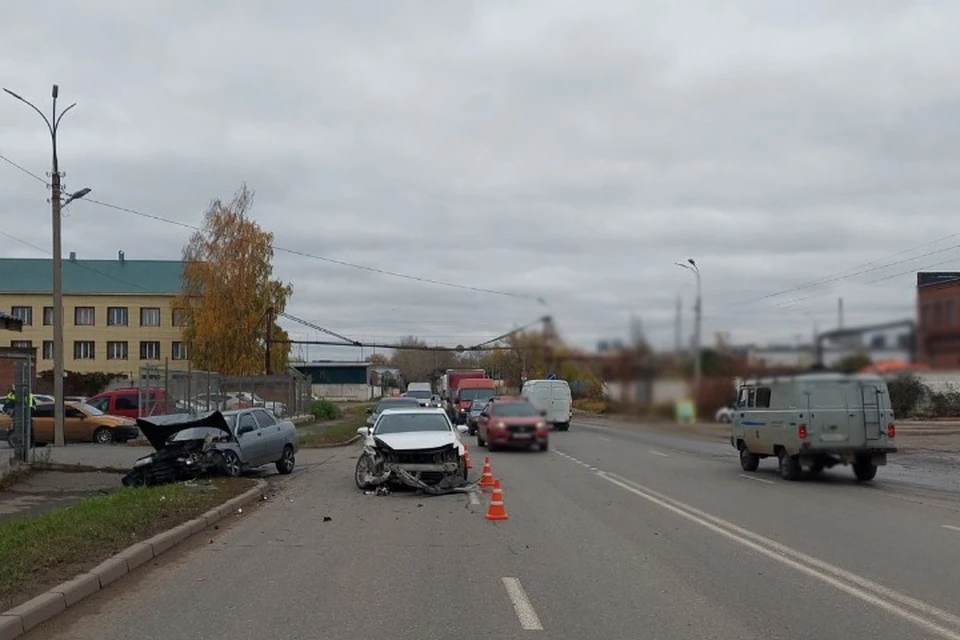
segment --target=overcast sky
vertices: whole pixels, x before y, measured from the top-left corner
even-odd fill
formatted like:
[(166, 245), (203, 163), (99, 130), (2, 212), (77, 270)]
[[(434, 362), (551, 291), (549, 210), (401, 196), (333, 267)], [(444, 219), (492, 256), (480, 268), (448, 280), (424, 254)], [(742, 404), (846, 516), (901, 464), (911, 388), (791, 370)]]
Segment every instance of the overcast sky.
[[(254, 216), (282, 248), (422, 278), (514, 294), (500, 295), (416, 281), (283, 252), (276, 255), (275, 273), (295, 286), (290, 313), (357, 339), (388, 341), (412, 333), (438, 344), (477, 343), (551, 312), (566, 341), (591, 348), (599, 338), (627, 337), (630, 313), (638, 314), (655, 344), (672, 346), (676, 296), (683, 296), (685, 340), (692, 328), (694, 276), (673, 263), (693, 256), (703, 271), (704, 342), (727, 330), (737, 342), (789, 342), (837, 323), (837, 298), (844, 297), (847, 325), (909, 318), (914, 314), (916, 269), (960, 270), (960, 229), (953, 223), (960, 198), (960, 82), (954, 64), (960, 57), (960, 2), (873, 0), (818, 1), (482, 0), (310, 2), (61, 0), (53, 3), (5, 3), (0, 27), (0, 81), (48, 109), (51, 83), (60, 83), (61, 101), (79, 103), (62, 121), (59, 156), (69, 190), (89, 186), (94, 199), (195, 226), (212, 197), (229, 198), (243, 180), (257, 193)], [(178, 258), (190, 229), (82, 201), (70, 206), (63, 228), (64, 249), (85, 258)], [(0, 230), (46, 251), (51, 244), (45, 185), (0, 160)], [(49, 168), (49, 140), (39, 116), (11, 98), (0, 99), (0, 154), (42, 176)], [(0, 256), (44, 257), (37, 249), (0, 235)], [(286, 323), (298, 339), (322, 337), (311, 330)], [(355, 360), (356, 350), (332, 349), (323, 356)]]

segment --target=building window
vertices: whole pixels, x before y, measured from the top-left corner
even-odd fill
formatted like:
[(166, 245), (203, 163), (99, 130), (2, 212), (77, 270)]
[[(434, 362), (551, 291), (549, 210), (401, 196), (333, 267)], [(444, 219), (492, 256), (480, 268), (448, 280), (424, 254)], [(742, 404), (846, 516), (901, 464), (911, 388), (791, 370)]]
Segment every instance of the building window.
[(128, 342), (124, 341), (111, 341), (107, 343), (107, 360), (127, 360), (129, 356), (128, 353)]
[(160, 360), (160, 343), (157, 341), (142, 341), (140, 344), (140, 360)]
[(51, 306), (47, 306), (43, 308), (43, 326), (52, 326), (54, 322), (54, 308)]
[(54, 348), (54, 342), (49, 340), (42, 341), (42, 352), (41, 356), (43, 360), (53, 360)]
[(956, 326), (956, 300), (951, 299), (944, 302), (944, 308), (945, 322), (947, 326), (952, 327)]
[(879, 350), (886, 348), (886, 336), (882, 334), (872, 336), (870, 343), (870, 348)]
[(143, 327), (159, 327), (161, 323), (161, 317), (160, 308), (146, 307), (141, 307), (140, 312), (140, 325)]
[(931, 320), (931, 305), (928, 303), (924, 303), (921, 308), (920, 323), (921, 327), (929, 327)]
[(11, 309), (11, 315), (16, 318), (22, 321), (22, 325), (28, 326), (32, 325), (32, 307), (28, 306), (13, 306)]
[(32, 341), (28, 340), (18, 340), (14, 341), (11, 341), (11, 347), (15, 349), (32, 349), (33, 347)]
[(188, 352), (186, 344), (175, 340), (172, 344), (172, 349), (171, 358), (174, 360), (188, 360)]
[(189, 325), (189, 310), (185, 309), (172, 309), (172, 324), (176, 327), (184, 327)]
[(75, 326), (95, 326), (95, 307), (75, 307)]
[(74, 360), (91, 360), (95, 359), (95, 341), (74, 341)]
[(128, 326), (128, 307), (108, 307), (107, 312), (108, 312), (107, 323), (110, 326)]

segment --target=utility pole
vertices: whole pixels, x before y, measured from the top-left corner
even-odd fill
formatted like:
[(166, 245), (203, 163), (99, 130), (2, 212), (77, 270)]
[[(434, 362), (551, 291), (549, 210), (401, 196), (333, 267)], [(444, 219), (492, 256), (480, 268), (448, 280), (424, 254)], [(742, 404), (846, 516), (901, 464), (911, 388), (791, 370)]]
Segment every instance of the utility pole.
[(675, 342), (675, 351), (678, 355), (682, 349), (682, 297), (678, 294), (676, 299), (675, 320), (674, 324)]
[(701, 276), (699, 268), (694, 259), (688, 258), (686, 263), (678, 262), (674, 264), (691, 271), (695, 274), (696, 280), (695, 325), (693, 340), (694, 386), (694, 398), (698, 400), (701, 386), (702, 366), (701, 331), (702, 325), (702, 307), (701, 284)]
[(843, 329), (844, 323), (844, 318), (843, 299), (841, 296), (838, 300), (838, 329)]
[(272, 375), (272, 330), (274, 322), (274, 307), (268, 307), (265, 314), (265, 320), (266, 324), (265, 329), (265, 361), (264, 363), (265, 375)]
[(55, 83), (52, 87), (52, 117), (48, 118), (43, 112), (32, 103), (11, 90), (3, 88), (7, 94), (29, 106), (43, 118), (52, 139), (51, 207), (53, 238), (52, 273), (53, 307), (54, 413), (54, 446), (65, 446), (64, 429), (64, 379), (65, 375), (64, 358), (62, 263), (61, 208), (76, 199), (82, 198), (90, 192), (89, 187), (73, 193), (65, 202), (60, 201), (62, 188), (58, 157), (57, 135), (60, 123), (64, 115), (77, 104), (73, 103), (58, 113), (57, 104), (59, 89)]

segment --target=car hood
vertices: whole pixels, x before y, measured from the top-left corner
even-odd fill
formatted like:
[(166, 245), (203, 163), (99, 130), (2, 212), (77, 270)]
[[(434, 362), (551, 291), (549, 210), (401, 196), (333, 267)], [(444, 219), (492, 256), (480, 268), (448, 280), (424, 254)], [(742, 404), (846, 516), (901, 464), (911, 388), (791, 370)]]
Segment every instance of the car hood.
[(384, 434), (375, 434), (374, 438), (382, 442), (392, 449), (403, 451), (435, 448), (456, 443), (456, 436), (451, 432), (427, 431)]
[(200, 416), (189, 414), (169, 414), (136, 419), (136, 424), (155, 450), (159, 451), (165, 447), (168, 439), (174, 434), (187, 429), (202, 427), (207, 427), (219, 429), (230, 435), (233, 435), (223, 415), (218, 410)]

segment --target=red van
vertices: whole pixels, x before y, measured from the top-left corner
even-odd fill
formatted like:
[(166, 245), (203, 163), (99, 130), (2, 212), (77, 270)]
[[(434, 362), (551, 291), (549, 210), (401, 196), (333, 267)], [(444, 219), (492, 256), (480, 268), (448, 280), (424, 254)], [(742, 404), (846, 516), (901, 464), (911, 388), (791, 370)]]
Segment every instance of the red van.
[(166, 413), (166, 390), (150, 388), (145, 389), (131, 388), (124, 388), (100, 393), (90, 399), (85, 403), (109, 415), (127, 417), (132, 419)]

